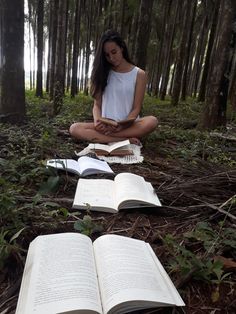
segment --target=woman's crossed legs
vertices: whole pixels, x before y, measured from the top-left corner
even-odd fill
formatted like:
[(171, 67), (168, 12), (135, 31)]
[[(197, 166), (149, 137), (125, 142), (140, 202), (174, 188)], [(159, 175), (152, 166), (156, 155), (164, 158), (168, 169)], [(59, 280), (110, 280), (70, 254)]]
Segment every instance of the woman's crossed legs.
[(124, 140), (129, 139), (131, 143), (136, 144), (140, 144), (140, 139), (144, 136), (152, 132), (157, 127), (158, 121), (156, 117), (152, 116), (146, 116), (138, 119), (129, 127), (116, 132), (111, 133), (106, 135), (96, 130), (93, 122), (89, 123), (83, 122), (79, 122), (72, 124), (69, 130), (71, 136), (79, 140), (85, 140), (90, 142), (105, 143), (115, 142)]

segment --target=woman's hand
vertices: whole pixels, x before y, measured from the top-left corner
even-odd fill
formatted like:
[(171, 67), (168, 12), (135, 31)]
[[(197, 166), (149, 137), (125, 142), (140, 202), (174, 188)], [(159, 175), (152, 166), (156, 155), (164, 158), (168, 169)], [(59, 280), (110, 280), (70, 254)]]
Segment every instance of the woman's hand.
[(96, 121), (95, 123), (94, 121), (95, 129), (95, 130), (103, 134), (108, 135), (112, 133), (113, 131), (113, 127), (105, 124), (106, 123), (104, 123), (100, 121)]

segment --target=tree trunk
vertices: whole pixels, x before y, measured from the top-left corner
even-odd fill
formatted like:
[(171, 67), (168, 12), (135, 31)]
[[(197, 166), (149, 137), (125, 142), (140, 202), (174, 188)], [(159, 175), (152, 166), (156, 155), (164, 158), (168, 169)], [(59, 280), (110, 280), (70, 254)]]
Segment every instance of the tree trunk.
[(43, 84), (42, 70), (43, 52), (43, 20), (44, 4), (44, 0), (38, 0), (37, 13), (37, 72), (36, 91), (36, 96), (41, 97), (43, 97), (43, 88), (42, 84)]
[(31, 21), (32, 17), (31, 6), (30, 2), (28, 0), (28, 12), (29, 16), (28, 23), (28, 28), (29, 44), (29, 66), (30, 64), (29, 73), (30, 85), (30, 89), (31, 91), (33, 87), (32, 82), (32, 54), (31, 37)]
[(62, 106), (64, 93), (65, 66), (65, 61), (66, 33), (67, 12), (68, 6), (68, 1), (60, 0), (59, 1), (58, 17), (57, 32), (56, 52), (55, 73), (54, 89), (53, 98), (53, 111), (54, 115), (58, 114), (60, 111)]
[(124, 0), (122, 0), (120, 6), (121, 4), (121, 18), (120, 31), (121, 37), (124, 38), (124, 31), (125, 17), (126, 1)]
[(186, 51), (187, 32), (186, 32), (191, 5), (191, 2), (187, 0), (187, 1), (184, 2), (185, 9), (184, 10), (184, 18), (181, 30), (181, 37), (180, 46), (178, 52), (176, 66), (176, 70), (173, 85), (173, 90), (172, 95), (171, 104), (175, 106), (178, 105), (180, 92), (181, 90), (182, 74), (184, 66), (184, 62)]
[(77, 82), (78, 62), (79, 47), (80, 31), (81, 8), (81, 5), (80, 0), (77, 0), (76, 3), (75, 15), (74, 28), (73, 47), (72, 68), (72, 72), (71, 91), (71, 97), (74, 98), (78, 91)]
[(89, 6), (87, 12), (87, 35), (86, 39), (85, 62), (85, 74), (84, 87), (84, 91), (85, 95), (88, 95), (88, 76), (89, 68), (90, 50), (91, 32), (92, 14), (92, 0), (89, 0)]
[(158, 98), (160, 81), (161, 78), (163, 66), (163, 58), (167, 49), (167, 45), (166, 40), (167, 35), (166, 33), (168, 24), (167, 23), (167, 16), (169, 16), (169, 13), (171, 2), (170, 0), (167, 1), (163, 2), (163, 6), (161, 7), (161, 11), (163, 11), (161, 30), (160, 28), (159, 32), (161, 35), (161, 37), (159, 45), (157, 60), (157, 64), (155, 67), (156, 77), (155, 75), (155, 80), (154, 95)]
[(25, 117), (26, 112), (25, 105), (24, 66), (24, 1), (12, 0), (13, 1), (5, 0), (0, 1), (1, 29), (1, 46), (2, 62), (0, 82), (0, 112), (1, 120), (14, 123), (21, 122)]
[(193, 97), (196, 98), (198, 90), (200, 78), (201, 76), (203, 61), (204, 60), (205, 48), (207, 43), (209, 28), (207, 24), (207, 20), (206, 17), (202, 26), (202, 31), (200, 37), (198, 51), (196, 59), (196, 73), (194, 81), (193, 90)]
[(58, 13), (58, 2), (59, 1), (55, 0), (53, 2), (52, 8), (53, 12), (52, 17), (53, 15), (52, 24), (51, 45), (49, 46), (50, 52), (50, 56), (51, 56), (50, 60), (49, 69), (49, 94), (51, 101), (53, 98), (54, 89), (55, 73), (55, 69), (56, 51), (57, 33)]
[(137, 33), (137, 43), (136, 47), (135, 56), (136, 63), (140, 68), (145, 69), (146, 65), (147, 48), (149, 40), (150, 31), (151, 23), (151, 17), (153, 2), (153, 0), (141, 0), (139, 12), (139, 23)]
[(236, 22), (234, 22), (235, 27), (234, 31), (232, 35), (232, 42), (234, 45), (234, 50), (232, 56), (232, 63), (230, 81), (229, 92), (229, 96), (231, 104), (232, 111), (236, 113)]
[(166, 95), (168, 82), (169, 80), (170, 67), (171, 63), (171, 59), (173, 44), (174, 37), (176, 26), (177, 15), (179, 7), (179, 2), (177, 1), (178, 2), (174, 2), (174, 9), (173, 18), (169, 24), (169, 31), (167, 35), (168, 41), (166, 55), (166, 59), (163, 72), (163, 76), (160, 89), (160, 99), (163, 100), (164, 100)]
[(182, 84), (181, 96), (181, 100), (185, 101), (186, 99), (187, 84), (188, 78), (187, 76), (188, 72), (190, 57), (190, 53), (192, 41), (192, 37), (194, 24), (196, 12), (197, 2), (197, 0), (195, 0), (191, 2), (192, 8), (190, 9), (191, 11), (189, 20), (189, 24), (187, 29), (189, 29), (188, 37), (186, 43), (186, 53), (185, 64), (183, 73)]
[(54, 5), (53, 1), (50, 1), (49, 6), (49, 13), (48, 30), (48, 49), (47, 64), (47, 68), (46, 85), (46, 92), (49, 93), (50, 85), (50, 78), (51, 60), (51, 52), (52, 42), (53, 24), (53, 15), (55, 12), (53, 13), (53, 5)]
[(210, 58), (214, 41), (218, 15), (219, 5), (220, 0), (215, 1), (215, 5), (213, 11), (212, 23), (209, 37), (206, 55), (204, 67), (201, 80), (198, 97), (198, 102), (203, 102), (205, 99), (206, 88), (207, 78), (208, 73), (210, 64)]
[(202, 119), (199, 124), (199, 127), (205, 129), (213, 129), (217, 127), (226, 125), (226, 111), (227, 103), (228, 85), (227, 68), (229, 57), (229, 46), (231, 37), (234, 14), (235, 14), (236, 5), (234, 0), (222, 0), (221, 3), (217, 27), (217, 35), (215, 39), (214, 44), (212, 55), (211, 64), (209, 71), (205, 106), (203, 114)]
[(71, 79), (72, 61), (72, 50), (73, 32), (73, 21), (74, 13), (70, 7), (69, 13), (70, 11), (70, 14), (68, 14), (68, 37), (67, 54), (67, 64), (66, 85), (66, 90), (68, 93), (71, 85)]

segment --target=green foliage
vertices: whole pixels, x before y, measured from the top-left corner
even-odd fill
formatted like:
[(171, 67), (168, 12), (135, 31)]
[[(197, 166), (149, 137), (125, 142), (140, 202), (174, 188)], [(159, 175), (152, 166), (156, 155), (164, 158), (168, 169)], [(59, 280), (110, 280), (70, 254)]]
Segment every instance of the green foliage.
[[(214, 260), (213, 256), (228, 250), (236, 248), (236, 236), (235, 231), (231, 228), (224, 228), (220, 227), (218, 232), (214, 229), (206, 222), (199, 222), (193, 230), (184, 234), (180, 242), (171, 235), (167, 235), (164, 239), (164, 242), (167, 246), (170, 253), (173, 257), (169, 262), (169, 267), (172, 272), (179, 272), (182, 277), (191, 274), (194, 279), (199, 280), (203, 280), (215, 283), (219, 283), (229, 276), (229, 273), (224, 274), (223, 267), (223, 263), (218, 260)], [(189, 248), (194, 246), (198, 246), (197, 253), (193, 253)]]
[(15, 234), (8, 240), (9, 231), (5, 230), (2, 228), (1, 227), (0, 236), (0, 270), (2, 269), (5, 264), (6, 261), (11, 254), (19, 254), (20, 250), (21, 251), (23, 250), (17, 245), (16, 240), (25, 228), (23, 228), (20, 230)]
[(180, 105), (174, 107), (170, 105), (170, 99), (167, 97), (165, 101), (146, 95), (144, 100), (143, 113), (145, 115), (151, 114), (156, 116), (159, 121), (159, 126), (156, 132), (152, 133), (146, 140), (145, 144), (151, 146), (153, 145), (153, 149), (157, 151), (157, 154), (163, 153), (170, 158), (178, 158), (191, 163), (195, 163), (199, 160), (203, 160), (215, 164), (225, 165), (229, 167), (235, 167), (236, 163), (234, 152), (232, 148), (232, 143), (226, 141), (222, 141), (222, 139), (213, 137), (209, 132), (197, 130), (197, 126), (200, 114), (202, 110), (202, 104), (197, 102), (193, 99), (187, 99), (187, 101), (179, 104)]
[(236, 234), (234, 229), (232, 228), (220, 228), (219, 232), (217, 232), (206, 222), (198, 222), (195, 229), (189, 232), (185, 233), (185, 238), (192, 240), (200, 241), (203, 244), (204, 248), (207, 252), (209, 251), (213, 254), (217, 254), (218, 252), (227, 251), (232, 248), (232, 249), (236, 249)]
[(91, 216), (87, 214), (87, 215), (84, 216), (83, 219), (78, 219), (74, 224), (74, 229), (79, 232), (86, 235), (91, 236), (95, 233), (104, 231), (103, 230), (103, 226), (96, 223), (92, 220)]
[(97, 224), (93, 222), (91, 216), (87, 215), (86, 214), (83, 218), (75, 222), (74, 227), (74, 229), (78, 231), (83, 234), (90, 236), (95, 233), (103, 231), (103, 227), (102, 226)]

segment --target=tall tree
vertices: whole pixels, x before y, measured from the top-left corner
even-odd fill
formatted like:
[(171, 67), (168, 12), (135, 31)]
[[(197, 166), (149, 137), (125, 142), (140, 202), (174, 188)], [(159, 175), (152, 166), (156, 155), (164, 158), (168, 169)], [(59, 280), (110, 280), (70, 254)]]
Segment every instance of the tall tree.
[(226, 113), (228, 89), (229, 82), (228, 81), (228, 74), (229, 76), (227, 65), (228, 67), (230, 41), (232, 32), (233, 22), (235, 12), (236, 8), (236, 4), (234, 0), (221, 0), (217, 28), (211, 60), (211, 65), (210, 65), (206, 95), (205, 106), (203, 114), (202, 119), (199, 124), (200, 127), (206, 129), (213, 129), (220, 126), (225, 126), (226, 122)]
[[(177, 15), (179, 8), (179, 1), (177, 0), (177, 2), (174, 2), (173, 15), (173, 19), (171, 16), (171, 21), (167, 22), (169, 27), (167, 33), (167, 38), (168, 42), (167, 43), (166, 56), (164, 65), (162, 81), (161, 80), (160, 95), (160, 99), (164, 101), (167, 91), (167, 87), (169, 79), (169, 75), (170, 71), (171, 61), (173, 46), (174, 37), (175, 33), (177, 17)], [(172, 8), (173, 6), (173, 1), (172, 3)]]
[(50, 13), (51, 20), (50, 21), (50, 27), (49, 31), (50, 33), (49, 37), (50, 41), (49, 42), (49, 52), (50, 56), (48, 68), (49, 70), (49, 93), (50, 99), (53, 99), (54, 84), (55, 78), (55, 67), (56, 53), (57, 33), (58, 12), (58, 2), (57, 0), (53, 0), (51, 3), (50, 8), (51, 12)]
[(56, 51), (55, 72), (54, 84), (53, 103), (53, 108), (54, 116), (60, 112), (62, 106), (64, 93), (65, 73), (66, 50), (66, 36), (67, 24), (68, 4), (68, 0), (64, 1), (65, 0), (59, 0), (58, 16), (57, 31)]
[(159, 48), (157, 52), (155, 71), (156, 72), (155, 76), (155, 80), (154, 95), (158, 97), (160, 81), (162, 74), (163, 65), (166, 59), (167, 39), (166, 41), (167, 33), (166, 35), (168, 25), (167, 21), (169, 17), (171, 2), (170, 0), (161, 3), (162, 19), (161, 18), (162, 21), (160, 27), (157, 31), (159, 34), (160, 39), (159, 44)]
[(41, 97), (43, 97), (43, 79), (42, 75), (43, 71), (42, 72), (43, 62), (43, 26), (44, 4), (44, 0), (38, 0), (37, 11), (37, 72), (36, 91), (36, 96)]
[(230, 84), (229, 89), (229, 96), (231, 104), (232, 109), (235, 113), (236, 111), (236, 17), (235, 15), (234, 28), (233, 26), (232, 39), (232, 46), (233, 46), (231, 66)]
[(213, 45), (214, 41), (216, 28), (218, 15), (220, 0), (216, 0), (213, 7), (214, 8), (210, 7), (212, 14), (211, 22), (209, 39), (208, 41), (206, 54), (203, 72), (202, 75), (200, 86), (198, 96), (198, 100), (199, 102), (203, 102), (205, 100), (206, 86), (208, 72), (210, 63), (210, 59)]
[(182, 26), (181, 31), (181, 36), (180, 45), (178, 51), (176, 65), (176, 70), (173, 84), (173, 88), (171, 102), (172, 105), (178, 105), (181, 88), (182, 76), (182, 74), (184, 66), (184, 61), (186, 53), (187, 32), (186, 31), (187, 27), (189, 23), (189, 17), (191, 9), (191, 1), (185, 0), (184, 3), (184, 17)]
[(197, 0), (191, 1), (190, 16), (188, 23), (189, 23), (188, 28), (188, 34), (186, 42), (186, 51), (184, 68), (182, 80), (181, 93), (181, 100), (185, 100), (186, 98), (187, 84), (188, 78), (187, 73), (188, 75), (188, 71), (190, 60), (190, 52), (191, 48), (193, 31), (197, 4)]
[(80, 0), (76, 0), (74, 27), (73, 42), (73, 47), (72, 66), (72, 71), (71, 90), (71, 97), (75, 97), (75, 96), (77, 93), (77, 82), (78, 64), (79, 44), (80, 29), (81, 11), (81, 2)]
[(88, 94), (88, 74), (89, 70), (90, 52), (91, 34), (91, 28), (93, 8), (93, 0), (90, 0), (86, 2), (90, 3), (89, 4), (86, 11), (87, 18), (86, 22), (87, 30), (86, 42), (85, 53), (85, 73), (84, 88), (84, 92), (87, 96)]
[(3, 0), (0, 2), (1, 28), (1, 43), (2, 61), (0, 83), (0, 113), (3, 120), (15, 123), (23, 120), (26, 114), (25, 103), (24, 69), (24, 1), (12, 0), (13, 1)]
[(153, 0), (141, 0), (140, 4), (139, 13), (139, 23), (137, 33), (137, 43), (135, 53), (135, 60), (138, 66), (144, 69), (145, 69), (146, 66), (147, 48), (149, 40), (150, 31), (151, 23), (152, 10), (153, 4)]

